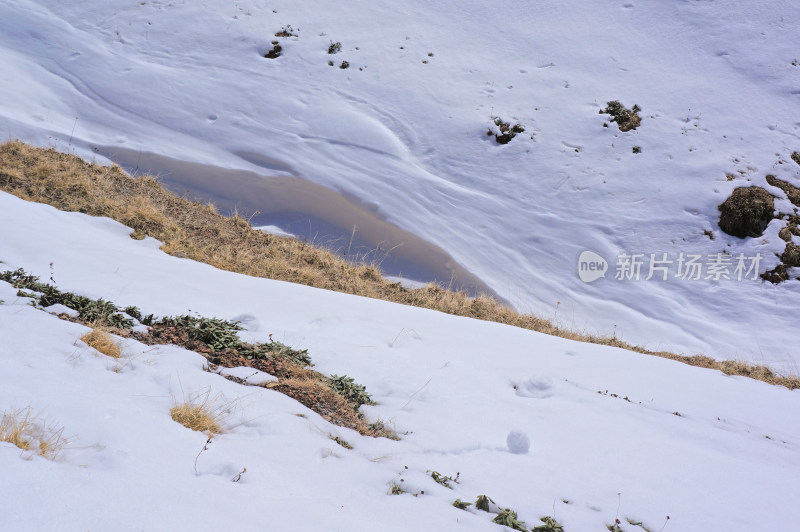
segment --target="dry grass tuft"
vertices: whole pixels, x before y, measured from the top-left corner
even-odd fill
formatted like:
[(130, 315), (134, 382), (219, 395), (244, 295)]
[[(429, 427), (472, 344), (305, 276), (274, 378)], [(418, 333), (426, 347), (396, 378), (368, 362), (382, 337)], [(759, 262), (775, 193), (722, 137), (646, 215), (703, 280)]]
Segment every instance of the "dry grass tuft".
[(22, 409), (5, 411), (0, 420), (0, 441), (11, 443), (24, 451), (29, 451), (48, 459), (55, 460), (69, 441), (63, 435), (63, 427), (50, 425), (34, 416), (32, 408), (28, 407)]
[[(36, 148), (18, 141), (9, 141), (0, 145), (0, 189), (27, 200), (46, 203), (67, 211), (76, 211), (95, 216), (107, 216), (132, 227), (132, 238), (153, 237), (163, 242), (161, 249), (170, 254), (206, 263), (221, 269), (253, 276), (280, 280), (430, 309), (450, 314), (501, 323), (578, 341), (614, 346), (646, 354), (679, 360), (687, 364), (726, 371), (724, 364), (702, 356), (687, 356), (649, 350), (609, 336), (595, 335), (560, 327), (551, 321), (534, 315), (518, 313), (490, 297), (471, 298), (466, 293), (447, 290), (433, 283), (418, 289), (409, 289), (381, 277), (379, 269), (373, 264), (353, 264), (329, 251), (296, 239), (277, 236), (252, 229), (246, 220), (238, 216), (228, 218), (217, 213), (213, 206), (190, 201), (168, 192), (152, 177), (131, 178), (117, 166), (101, 166), (52, 149)], [(757, 198), (757, 230), (763, 222), (762, 217), (771, 216), (771, 196), (761, 188), (764, 194)], [(776, 376), (774, 383), (796, 387), (797, 378)], [(748, 375), (758, 379), (759, 372), (752, 371)], [(742, 214), (738, 208), (733, 210), (736, 218)], [(753, 195), (753, 190), (736, 194)], [(637, 106), (629, 111), (635, 115)]]
[(170, 410), (170, 414), (173, 420), (192, 430), (204, 433), (210, 437), (225, 432), (235, 401), (226, 400), (221, 394), (211, 397), (210, 388), (191, 397), (183, 403), (174, 405)]
[(96, 328), (79, 338), (88, 345), (103, 354), (112, 358), (118, 359), (121, 358), (121, 351), (119, 345), (108, 332), (102, 329)]

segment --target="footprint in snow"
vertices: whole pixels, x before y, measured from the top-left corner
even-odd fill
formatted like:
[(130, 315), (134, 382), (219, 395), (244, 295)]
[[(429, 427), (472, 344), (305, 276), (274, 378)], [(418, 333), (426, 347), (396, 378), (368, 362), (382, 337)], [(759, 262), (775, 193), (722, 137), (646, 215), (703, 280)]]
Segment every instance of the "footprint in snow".
[(551, 379), (547, 377), (540, 377), (534, 376), (522, 381), (512, 381), (513, 388), (518, 396), (532, 398), (547, 398), (553, 395), (553, 383)]

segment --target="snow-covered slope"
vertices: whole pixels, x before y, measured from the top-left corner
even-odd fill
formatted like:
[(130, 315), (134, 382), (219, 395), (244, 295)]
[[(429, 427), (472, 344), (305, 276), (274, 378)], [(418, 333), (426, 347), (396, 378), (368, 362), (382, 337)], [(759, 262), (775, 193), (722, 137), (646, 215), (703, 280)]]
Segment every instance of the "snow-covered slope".
[[(321, 417), (276, 391), (239, 385), (204, 370), (202, 356), (173, 346), (152, 347), (125, 339), (120, 362), (101, 355), (78, 340), (88, 329), (35, 308), (6, 282), (0, 282), (0, 411), (30, 407), (74, 437), (57, 462), (51, 462), (0, 442), (0, 530), (498, 530), (489, 513), (453, 508), (455, 498), (470, 502), (484, 493), (531, 525), (553, 512), (566, 531), (600, 530), (619, 516), (624, 530), (638, 530), (625, 517), (658, 531), (670, 515), (665, 531), (711, 531), (790, 530), (800, 519), (797, 479), (800, 469), (800, 392), (609, 347), (578, 343), (512, 327), (270, 280), (245, 277), (161, 253), (155, 240), (133, 241), (128, 229), (113, 221), (64, 212), (0, 193), (0, 270), (23, 268), (67, 290), (164, 315), (190, 312), (245, 321), (244, 339), (265, 342), (269, 334), (289, 345), (309, 349), (319, 371), (350, 375), (366, 386), (378, 405), (361, 407), (371, 420), (384, 419), (402, 436), (400, 441), (368, 438), (327, 423)], [(207, 438), (170, 420), (169, 408), (177, 402), (208, 389), (232, 402), (231, 428), (199, 454)], [(510, 453), (506, 441), (512, 430), (524, 433), (530, 440), (529, 452)], [(460, 478), (449, 490), (426, 476), (429, 469)], [(329, 438), (337, 435), (354, 446), (347, 451)], [(392, 484), (402, 485), (407, 494), (390, 496)], [(240, 482), (230, 482), (245, 467)]]
[[(679, 254), (762, 253), (761, 272), (775, 265), (780, 221), (772, 222), (763, 238), (741, 241), (718, 231), (716, 208), (736, 185), (763, 184), (767, 172), (800, 185), (800, 170), (787, 156), (800, 147), (798, 27), (800, 4), (789, 1), (752, 2), (716, 1), (641, 2), (610, 0), (588, 2), (370, 1), (332, 2), (244, 1), (169, 2), (117, 0), (65, 1), (7, 0), (0, 5), (0, 116), (10, 136), (90, 153), (93, 147), (112, 154), (114, 146), (159, 153), (181, 159), (273, 175), (287, 170), (372, 204), (391, 221), (435, 243), (518, 308), (555, 316), (565, 324), (660, 348), (772, 363), (780, 369), (797, 369), (796, 321), (800, 288), (794, 281), (776, 287), (759, 281), (614, 281), (615, 258), (621, 253), (664, 254), (676, 261)], [(623, 134), (598, 113), (608, 100), (642, 107), (641, 128)], [(593, 250), (609, 260), (612, 271), (605, 278), (586, 285), (577, 278), (577, 258), (583, 250)], [(522, 124), (527, 131), (503, 147), (485, 134), (493, 115)], [(261, 57), (275, 39), (284, 49), (276, 60)], [(342, 42), (342, 52), (328, 56), (331, 42)], [(272, 36), (289, 24), (295, 37)]]

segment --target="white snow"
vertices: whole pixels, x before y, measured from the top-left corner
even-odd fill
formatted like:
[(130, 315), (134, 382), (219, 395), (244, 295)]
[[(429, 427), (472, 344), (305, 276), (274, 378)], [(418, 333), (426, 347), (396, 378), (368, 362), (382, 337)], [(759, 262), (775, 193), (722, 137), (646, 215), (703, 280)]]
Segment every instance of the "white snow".
[(49, 306), (42, 309), (46, 312), (56, 315), (64, 314), (70, 317), (75, 318), (79, 316), (79, 312), (64, 305), (60, 304), (56, 304)]
[(253, 228), (259, 230), (272, 234), (280, 236), (288, 237), (292, 237), (296, 236), (287, 232), (276, 226), (272, 225), (268, 225), (264, 226), (253, 227)]
[[(798, 109), (800, 4), (786, 0), (744, 3), (731, 0), (679, 2), (582, 1), (485, 3), (476, 0), (336, 2), (244, 1), (169, 2), (8, 0), (0, 5), (0, 119), (10, 136), (83, 154), (112, 153), (115, 146), (268, 175), (293, 173), (342, 192), (376, 208), (386, 219), (436, 244), (519, 309), (552, 316), (566, 326), (617, 336), (648, 347), (765, 363), (791, 372), (800, 360), (795, 329), (800, 287), (796, 282), (775, 286), (757, 281), (688, 281), (674, 278), (676, 263), (668, 280), (616, 281), (613, 274), (617, 255), (624, 253), (677, 257), (681, 254), (762, 254), (761, 272), (774, 266), (783, 244), (776, 235), (783, 222), (774, 221), (762, 238), (739, 240), (717, 229), (717, 207), (735, 186), (765, 185), (767, 172), (800, 186), (800, 172), (788, 155), (800, 149)], [(599, 110), (614, 99), (642, 106), (643, 123), (636, 131), (621, 133)], [(611, 263), (606, 278), (587, 285), (577, 277), (577, 258), (584, 250), (598, 253)], [(524, 125), (527, 131), (503, 147), (485, 134), (494, 115)], [(261, 56), (278, 39), (284, 55), (272, 61)], [(297, 36), (277, 39), (273, 34), (290, 24)], [(340, 54), (327, 55), (328, 44), (342, 42)], [(352, 65), (346, 71), (337, 67), (343, 59)]]
[[(757, 362), (797, 374), (800, 283), (764, 284), (756, 280), (614, 280), (618, 254), (762, 254), (761, 272), (774, 266), (783, 247), (776, 219), (761, 237), (740, 240), (719, 231), (717, 206), (738, 186), (762, 185), (779, 197), (778, 210), (793, 209), (783, 193), (765, 182), (768, 172), (800, 187), (800, 169), (788, 156), (799, 148), (800, 4), (791, 1), (597, 2), (361, 1), (256, 1), (6, 0), (0, 3), (0, 123), (7, 136), (101, 160), (117, 147), (269, 176), (295, 174), (340, 192), (438, 246), (522, 311), (535, 311), (571, 328), (616, 336), (648, 347)], [(378, 403), (361, 409), (370, 420), (381, 419), (397, 431), (401, 441), (367, 438), (332, 424), (288, 397), (265, 387), (241, 385), (209, 371), (202, 356), (174, 346), (149, 346), (121, 338), (122, 360), (108, 359), (78, 340), (89, 329), (35, 308), (10, 285), (0, 281), (0, 412), (29, 407), (72, 440), (55, 462), (0, 442), (0, 530), (499, 530), (488, 513), (450, 506), (486, 494), (531, 526), (553, 512), (566, 531), (602, 530), (619, 515), (623, 530), (636, 530), (625, 517), (665, 531), (794, 530), (800, 520), (800, 392), (605, 346), (576, 343), (520, 329), (281, 282), (250, 278), (163, 254), (153, 238), (135, 242), (128, 229), (111, 220), (67, 213), (0, 193), (0, 271), (19, 268), (57, 282), (59, 288), (163, 316), (188, 312), (240, 321), (247, 341), (277, 340), (309, 351), (319, 372), (353, 376)], [(211, 441), (171, 420), (170, 406), (200, 395), (227, 411), (227, 431)], [(642, 106), (642, 126), (624, 134), (598, 112), (611, 99)], [(525, 126), (526, 132), (502, 147), (486, 134), (494, 115)], [(576, 261), (585, 250), (609, 262), (607, 274), (591, 283), (581, 282)], [(297, 37), (279, 38), (284, 54), (274, 61), (261, 56), (284, 25), (292, 25)], [(430, 470), (455, 478), (451, 490), (433, 481)], [(328, 56), (327, 45), (338, 40), (343, 52)], [(407, 493), (390, 496), (394, 484)]]
[[(800, 518), (800, 496), (795, 488), (800, 465), (800, 392), (609, 347), (574, 342), (529, 331), (396, 304), (230, 273), (161, 253), (154, 240), (131, 240), (130, 230), (111, 220), (60, 211), (0, 193), (1, 269), (22, 269), (45, 278), (53, 273), (61, 289), (163, 315), (189, 312), (248, 322), (247, 338), (265, 342), (271, 333), (288, 345), (307, 348), (320, 372), (351, 375), (371, 393), (378, 405), (361, 407), (369, 420), (383, 419), (401, 435), (401, 441), (369, 438), (330, 424), (290, 398), (272, 390), (237, 384), (209, 371), (202, 356), (173, 346), (146, 346), (129, 339), (122, 341), (123, 359), (112, 361), (77, 341), (89, 329), (34, 308), (8, 284), (0, 281), (0, 355), (3, 361), (0, 409), (32, 407), (46, 421), (63, 427), (71, 442), (55, 463), (24, 452), (9, 444), (0, 444), (0, 499), (6, 502), (0, 520), (2, 530), (377, 530), (497, 530), (490, 513), (452, 508), (453, 500), (471, 501), (485, 493), (501, 506), (514, 509), (530, 527), (554, 512), (567, 531), (600, 530), (618, 513), (658, 531), (669, 514), (668, 530), (790, 530)], [(168, 409), (181, 400), (206, 396), (229, 412), (226, 431), (203, 450), (207, 438), (171, 420)], [(432, 480), (428, 471), (459, 478), (450, 490)], [(524, 439), (508, 433), (529, 434), (530, 450), (519, 455)], [(330, 439), (336, 435), (354, 446), (348, 451)], [(390, 496), (395, 483), (408, 493)]]
[(508, 435), (506, 440), (509, 451), (515, 454), (527, 454), (530, 449), (530, 439), (524, 432), (516, 431), (511, 431)]

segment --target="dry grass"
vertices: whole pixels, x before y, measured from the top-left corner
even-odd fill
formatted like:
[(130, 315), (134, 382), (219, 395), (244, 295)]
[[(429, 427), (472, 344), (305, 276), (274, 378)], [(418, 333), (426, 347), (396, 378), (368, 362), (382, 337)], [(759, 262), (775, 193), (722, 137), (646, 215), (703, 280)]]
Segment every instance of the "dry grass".
[(103, 354), (112, 358), (117, 359), (121, 358), (121, 351), (119, 345), (108, 332), (102, 329), (96, 328), (79, 338), (88, 345)]
[[(221, 269), (258, 277), (270, 278), (436, 310), (441, 312), (511, 325), (573, 340), (613, 346), (647, 354), (679, 360), (691, 365), (730, 371), (726, 365), (701, 356), (686, 356), (648, 350), (613, 337), (589, 334), (560, 327), (549, 320), (534, 315), (518, 313), (490, 297), (470, 298), (466, 293), (446, 290), (434, 284), (412, 290), (383, 279), (375, 264), (353, 264), (329, 251), (295, 239), (271, 235), (251, 228), (248, 221), (238, 216), (226, 217), (216, 212), (213, 206), (196, 203), (168, 192), (152, 177), (131, 178), (116, 166), (107, 167), (89, 163), (77, 157), (50, 149), (36, 148), (18, 141), (9, 141), (0, 145), (0, 189), (30, 201), (47, 203), (63, 210), (81, 212), (95, 216), (107, 216), (133, 228), (132, 238), (153, 237), (163, 242), (161, 249), (170, 254), (206, 263)], [(796, 388), (800, 378), (775, 376), (766, 381)], [(762, 372), (752, 371), (748, 375), (758, 379)]]
[(4, 412), (0, 421), (0, 441), (11, 443), (24, 451), (28, 451), (54, 461), (69, 441), (63, 435), (63, 427), (50, 425), (35, 416), (31, 407), (16, 410), (12, 409)]
[(192, 430), (204, 433), (210, 437), (225, 432), (235, 401), (229, 401), (221, 395), (211, 396), (209, 388), (191, 397), (182, 403), (171, 406), (170, 413), (173, 420)]

